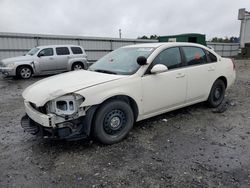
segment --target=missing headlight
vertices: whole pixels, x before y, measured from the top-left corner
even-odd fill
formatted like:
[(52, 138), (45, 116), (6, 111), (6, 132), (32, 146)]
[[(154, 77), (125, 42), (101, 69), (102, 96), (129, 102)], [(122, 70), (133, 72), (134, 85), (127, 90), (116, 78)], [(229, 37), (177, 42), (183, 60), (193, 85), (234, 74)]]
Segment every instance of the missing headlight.
[[(60, 110), (65, 111), (68, 109), (67, 106), (67, 102), (65, 101), (57, 101), (56, 104), (56, 108)], [(73, 102), (71, 101), (70, 101), (71, 103)]]
[(69, 99), (65, 98), (66, 99), (62, 100), (55, 101), (56, 105), (55, 106), (56, 113), (60, 115), (71, 115), (76, 112), (75, 102), (76, 104), (75, 100), (68, 98)]
[(47, 103), (46, 107), (48, 113), (54, 113), (60, 116), (71, 116), (79, 113), (80, 107), (79, 109), (80, 104), (84, 101), (84, 97), (81, 96), (76, 94), (68, 94), (70, 95), (66, 95), (53, 100)]
[(74, 105), (73, 101), (69, 101), (69, 110), (72, 110), (70, 111), (74, 110)]

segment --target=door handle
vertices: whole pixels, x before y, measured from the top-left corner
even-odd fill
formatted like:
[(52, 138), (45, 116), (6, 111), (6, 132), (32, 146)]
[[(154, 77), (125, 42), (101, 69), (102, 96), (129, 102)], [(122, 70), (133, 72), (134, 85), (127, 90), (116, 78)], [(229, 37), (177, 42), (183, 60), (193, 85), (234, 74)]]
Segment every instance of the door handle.
[(181, 78), (185, 77), (185, 74), (181, 73), (178, 73), (176, 77), (177, 78)]
[(53, 60), (52, 56), (51, 58), (50, 56), (49, 60)]
[(214, 71), (216, 69), (213, 67), (209, 67), (208, 71)]

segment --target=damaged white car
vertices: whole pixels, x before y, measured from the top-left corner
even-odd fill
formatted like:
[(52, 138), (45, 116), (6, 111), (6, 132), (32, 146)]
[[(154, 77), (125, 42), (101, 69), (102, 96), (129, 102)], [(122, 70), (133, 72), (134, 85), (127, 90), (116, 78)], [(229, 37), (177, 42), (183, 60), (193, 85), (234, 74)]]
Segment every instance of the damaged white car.
[(224, 98), (225, 90), (232, 85), (235, 79), (235, 67), (231, 59), (223, 58), (205, 46), (189, 43), (149, 43), (123, 47), (108, 54), (92, 65), (89, 69), (66, 73), (44, 79), (28, 87), (23, 93), (26, 114), (21, 121), (22, 126), (27, 132), (49, 138), (73, 140), (85, 138), (93, 135), (101, 142), (107, 144), (115, 143), (121, 141), (129, 132), (133, 126), (134, 122), (148, 118), (173, 110), (200, 102), (205, 101), (212, 107), (216, 107), (220, 105)]

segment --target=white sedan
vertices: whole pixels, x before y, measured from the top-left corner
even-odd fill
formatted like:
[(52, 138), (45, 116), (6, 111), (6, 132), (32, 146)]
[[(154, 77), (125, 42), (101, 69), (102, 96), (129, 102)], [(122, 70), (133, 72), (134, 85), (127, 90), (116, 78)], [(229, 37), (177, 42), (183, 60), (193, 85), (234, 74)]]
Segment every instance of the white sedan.
[(83, 70), (66, 73), (44, 79), (28, 87), (23, 93), (26, 114), (21, 121), (22, 127), (28, 132), (48, 138), (52, 138), (72, 140), (81, 139), (93, 135), (101, 142), (105, 144), (112, 144), (121, 141), (129, 132), (133, 126), (134, 122), (149, 118), (170, 111), (207, 100), (210, 107), (217, 107), (222, 103), (225, 94), (225, 90), (231, 86), (235, 80), (235, 67), (231, 59), (223, 58), (210, 49), (201, 45), (189, 43), (149, 43), (122, 47), (108, 54), (92, 65), (87, 71)]

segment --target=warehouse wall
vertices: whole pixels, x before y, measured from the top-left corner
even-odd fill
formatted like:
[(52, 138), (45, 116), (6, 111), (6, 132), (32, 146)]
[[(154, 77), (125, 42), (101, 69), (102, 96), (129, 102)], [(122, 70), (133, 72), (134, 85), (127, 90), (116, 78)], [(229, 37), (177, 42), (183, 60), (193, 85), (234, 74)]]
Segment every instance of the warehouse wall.
[(216, 53), (217, 53), (223, 57), (232, 57), (237, 56), (239, 52), (240, 44), (238, 43), (219, 43), (211, 42), (207, 42), (207, 46), (209, 46), (213, 47)]
[[(156, 40), (129, 39), (110, 38), (92, 37), (70, 36), (50, 35), (24, 34), (16, 33), (0, 33), (0, 59), (11, 57), (19, 56), (24, 54), (30, 49), (34, 47), (39, 45), (62, 44), (70, 44), (79, 45), (83, 47), (88, 55), (88, 59), (90, 62), (94, 62), (108, 53), (120, 47), (133, 44), (153, 42), (159, 42)], [(226, 57), (237, 56), (239, 49), (239, 43), (219, 43), (207, 42), (207, 45), (212, 46), (219, 55)]]
[(24, 34), (15, 33), (0, 33), (0, 59), (11, 57), (18, 56), (25, 54), (28, 50), (36, 46), (43, 45), (66, 44), (70, 44), (79, 45), (83, 47), (87, 53), (88, 59), (91, 63), (97, 60), (108, 53), (118, 48), (123, 46), (137, 44), (139, 43), (158, 42), (157, 40), (152, 40), (130, 39), (109, 38), (93, 37), (70, 36), (50, 35)]

